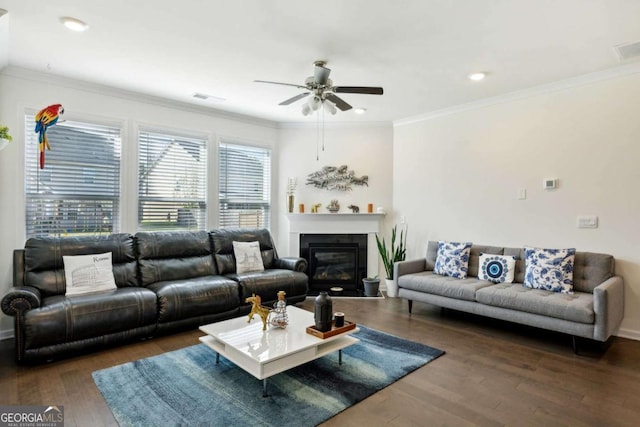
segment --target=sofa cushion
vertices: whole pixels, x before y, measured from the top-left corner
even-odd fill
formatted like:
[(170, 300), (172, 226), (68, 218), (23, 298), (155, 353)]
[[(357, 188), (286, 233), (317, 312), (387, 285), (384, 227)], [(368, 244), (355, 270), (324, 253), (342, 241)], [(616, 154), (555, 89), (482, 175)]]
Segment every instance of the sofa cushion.
[(62, 296), (55, 296), (44, 298), (41, 307), (24, 312), (25, 349), (30, 349), (80, 340), (129, 330), (148, 325), (155, 325), (157, 318), (157, 301), (155, 293), (147, 289), (139, 287), (128, 287), (102, 293), (81, 295), (70, 298)]
[(158, 295), (158, 323), (165, 323), (193, 317), (203, 316), (228, 311), (240, 306), (238, 283), (222, 276), (204, 276), (189, 279), (170, 281), (162, 281), (151, 284), (147, 287)]
[(613, 255), (588, 252), (576, 252), (573, 279), (574, 291), (587, 292), (593, 292), (594, 288), (608, 279), (614, 276), (615, 263)]
[(100, 236), (37, 237), (28, 239), (25, 244), (24, 255), (24, 285), (35, 287), (41, 292), (43, 297), (58, 295), (64, 295), (66, 290), (65, 281), (63, 255), (79, 255), (96, 254), (108, 252), (112, 253), (113, 272), (117, 287), (123, 287), (138, 286), (136, 271), (136, 260), (133, 245), (133, 237), (129, 234), (122, 233)]
[(217, 275), (217, 271), (214, 264), (209, 236), (206, 231), (197, 231), (193, 232), (138, 232), (135, 237), (138, 255), (140, 274), (143, 287), (158, 282), (180, 280), (205, 276)]
[(514, 279), (516, 259), (514, 256), (508, 256), (487, 254), (481, 253), (479, 259), (480, 265), (478, 275), (477, 277), (481, 280), (486, 280), (495, 283), (512, 283)]
[(483, 304), (536, 314), (571, 321), (589, 324), (594, 324), (595, 318), (593, 304), (593, 295), (589, 293), (576, 292), (572, 294), (553, 292), (540, 289), (531, 289), (515, 283), (511, 284), (502, 283), (479, 289), (476, 293), (476, 300)]
[(286, 292), (286, 296), (291, 296), (306, 295), (308, 279), (305, 273), (282, 269), (270, 269), (260, 272), (250, 272), (239, 274), (231, 274), (227, 276), (240, 284), (240, 292), (241, 304), (245, 304), (245, 299), (253, 294), (259, 295), (263, 302), (277, 301), (277, 292), (281, 290)]
[(466, 278), (468, 273), (468, 266), (471, 243), (469, 242), (453, 242), (439, 241), (436, 261), (434, 269), (434, 273), (461, 279)]
[(525, 247), (526, 268), (524, 286), (529, 288), (538, 289), (542, 289), (556, 292), (569, 293), (573, 293), (573, 271), (575, 255), (575, 249), (552, 249), (530, 248)]
[(466, 300), (471, 301), (475, 301), (475, 295), (477, 290), (485, 287), (492, 286), (492, 283), (474, 278), (459, 279), (446, 276), (438, 275), (431, 271), (403, 275), (398, 278), (398, 286), (406, 289), (443, 296), (446, 297)]
[(516, 260), (514, 283), (524, 283), (525, 271), (525, 252), (524, 248), (515, 248), (505, 247), (503, 254), (506, 256), (515, 256)]

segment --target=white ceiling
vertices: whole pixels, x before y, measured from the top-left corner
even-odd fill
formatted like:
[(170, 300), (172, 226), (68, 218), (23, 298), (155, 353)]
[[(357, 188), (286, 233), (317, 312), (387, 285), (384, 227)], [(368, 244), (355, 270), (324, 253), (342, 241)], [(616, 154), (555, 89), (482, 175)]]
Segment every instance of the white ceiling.
[[(326, 60), (334, 85), (384, 86), (384, 96), (340, 94), (351, 105), (368, 109), (367, 115), (358, 116), (351, 110), (326, 119), (334, 121), (393, 121), (623, 65), (612, 46), (640, 41), (640, 0), (361, 0), (240, 0), (236, 1), (176, 0), (135, 1), (129, 0), (88, 1), (84, 0), (0, 0), (0, 8), (8, 10), (8, 64), (279, 122), (314, 121), (301, 115), (301, 102), (281, 107), (278, 103), (301, 92), (298, 88), (254, 83), (254, 78), (299, 84), (312, 74), (314, 60)], [(58, 22), (61, 16), (73, 16), (90, 24), (86, 33), (72, 33)], [(487, 71), (490, 76), (477, 84), (465, 78), (474, 71)], [(201, 101), (191, 97), (198, 92), (225, 98), (224, 102)]]

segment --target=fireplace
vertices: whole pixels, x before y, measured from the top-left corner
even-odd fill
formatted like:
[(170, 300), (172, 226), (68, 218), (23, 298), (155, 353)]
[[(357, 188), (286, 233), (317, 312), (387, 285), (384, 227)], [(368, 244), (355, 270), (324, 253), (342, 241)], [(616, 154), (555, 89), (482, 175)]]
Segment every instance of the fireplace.
[(367, 277), (367, 248), (368, 238), (367, 234), (312, 234), (300, 233), (300, 256), (308, 260), (309, 295), (316, 295), (321, 291), (328, 291), (333, 287), (342, 287), (344, 296), (361, 296), (363, 292), (362, 278)]

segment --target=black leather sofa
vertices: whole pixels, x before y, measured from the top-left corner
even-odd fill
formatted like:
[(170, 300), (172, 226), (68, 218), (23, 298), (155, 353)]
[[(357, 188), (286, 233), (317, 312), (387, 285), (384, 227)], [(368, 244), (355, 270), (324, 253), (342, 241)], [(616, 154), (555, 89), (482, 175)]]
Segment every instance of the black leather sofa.
[[(21, 362), (49, 360), (128, 341), (150, 338), (159, 334), (182, 330), (248, 313), (251, 307), (243, 300), (252, 293), (260, 295), (265, 306), (276, 302), (279, 289), (286, 292), (288, 305), (305, 300), (308, 284), (306, 260), (299, 258), (279, 258), (269, 231), (262, 229), (235, 229), (194, 232), (140, 232), (135, 235), (121, 233), (104, 236), (46, 237), (28, 239), (23, 249), (14, 250), (13, 288), (2, 298), (1, 305), (3, 313), (14, 317), (16, 359)], [(117, 289), (111, 291), (66, 297), (63, 255), (97, 254), (111, 251), (113, 271)], [(259, 241), (265, 271), (236, 274), (232, 241)]]

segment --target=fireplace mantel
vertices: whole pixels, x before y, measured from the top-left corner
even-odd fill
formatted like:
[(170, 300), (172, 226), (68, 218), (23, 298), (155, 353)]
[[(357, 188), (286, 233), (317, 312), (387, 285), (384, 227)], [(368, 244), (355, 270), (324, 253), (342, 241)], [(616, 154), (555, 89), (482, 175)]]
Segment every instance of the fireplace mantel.
[(304, 214), (292, 213), (287, 215), (289, 222), (289, 250), (291, 256), (299, 256), (300, 252), (300, 234), (308, 233), (325, 234), (368, 234), (367, 269), (367, 275), (371, 277), (379, 275), (378, 253), (376, 249), (376, 245), (375, 234), (380, 232), (380, 224), (386, 214), (376, 213), (314, 213)]

